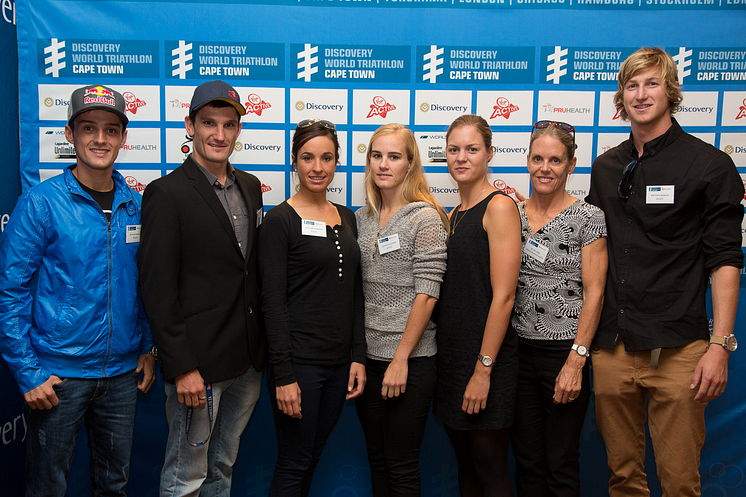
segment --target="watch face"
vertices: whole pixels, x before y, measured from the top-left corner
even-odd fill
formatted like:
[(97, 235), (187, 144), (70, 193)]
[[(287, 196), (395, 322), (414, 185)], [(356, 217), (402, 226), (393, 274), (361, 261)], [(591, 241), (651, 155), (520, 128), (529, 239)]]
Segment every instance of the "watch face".
[(484, 366), (489, 367), (493, 364), (493, 360), (491, 357), (487, 356), (480, 356), (480, 360), (483, 364)]
[(587, 352), (587, 348), (585, 346), (579, 345), (577, 349), (577, 352), (582, 356), (586, 356), (588, 351)]
[(725, 347), (731, 352), (736, 350), (738, 345), (737, 342), (736, 337), (732, 335), (725, 337)]

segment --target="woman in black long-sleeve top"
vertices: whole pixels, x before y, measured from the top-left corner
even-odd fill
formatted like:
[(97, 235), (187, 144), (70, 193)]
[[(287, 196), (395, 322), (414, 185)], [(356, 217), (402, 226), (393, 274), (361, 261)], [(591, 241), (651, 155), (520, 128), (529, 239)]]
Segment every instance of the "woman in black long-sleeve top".
[(334, 125), (328, 121), (306, 120), (297, 125), (292, 144), (292, 164), (299, 181), (298, 192), (291, 198), (269, 211), (264, 220), (259, 241), (259, 264), (262, 283), (263, 306), (271, 361), (267, 369), (267, 384), (272, 401), (278, 444), (278, 457), (269, 492), (270, 496), (306, 496), (309, 492), (313, 473), (327, 439), (338, 419), (345, 400), (359, 396), (365, 384), (365, 345), (360, 262), (355, 215), (347, 208), (326, 200), (326, 189), (332, 181), (338, 161), (338, 141)]

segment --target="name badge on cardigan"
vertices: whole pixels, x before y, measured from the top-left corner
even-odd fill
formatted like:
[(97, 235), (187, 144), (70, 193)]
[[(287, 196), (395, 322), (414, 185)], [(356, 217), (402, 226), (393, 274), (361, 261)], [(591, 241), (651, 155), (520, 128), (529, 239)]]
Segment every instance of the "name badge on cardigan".
[(377, 240), (379, 252), (382, 255), (400, 249), (400, 245), (399, 238), (398, 234), (393, 234), (386, 237), (382, 237)]
[(326, 237), (326, 222), (308, 220), (302, 219), (302, 229), (301, 234), (307, 236)]

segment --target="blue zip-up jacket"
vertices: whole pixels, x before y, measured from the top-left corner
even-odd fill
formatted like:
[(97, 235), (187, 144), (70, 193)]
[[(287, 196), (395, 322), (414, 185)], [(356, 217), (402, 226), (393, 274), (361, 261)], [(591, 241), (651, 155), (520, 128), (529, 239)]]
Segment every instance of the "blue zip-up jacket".
[(115, 193), (110, 224), (96, 202), (82, 189), (72, 173), (73, 165), (62, 174), (45, 181), (21, 195), (0, 239), (0, 349), (23, 394), (40, 385), (53, 374), (63, 378), (98, 378), (115, 376), (136, 369), (139, 355), (149, 351), (153, 342), (140, 297), (137, 258), (141, 217), (141, 195), (129, 188), (121, 174), (114, 170)]

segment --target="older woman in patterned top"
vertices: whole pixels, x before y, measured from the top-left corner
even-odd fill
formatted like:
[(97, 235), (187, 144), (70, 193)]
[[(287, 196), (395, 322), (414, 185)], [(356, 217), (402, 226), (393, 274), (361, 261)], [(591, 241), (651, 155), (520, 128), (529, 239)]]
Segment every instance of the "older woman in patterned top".
[(580, 496), (579, 459), (579, 438), (590, 397), (589, 376), (589, 349), (599, 321), (607, 269), (606, 232), (604, 214), (600, 209), (570, 195), (565, 190), (568, 176), (575, 168), (575, 129), (565, 122), (540, 121), (533, 125), (527, 162), (532, 188), (531, 196), (519, 205), (522, 228), (522, 258), (512, 323), (519, 336), (519, 379), (515, 421), (511, 437), (517, 465), (516, 478), (518, 496)]

